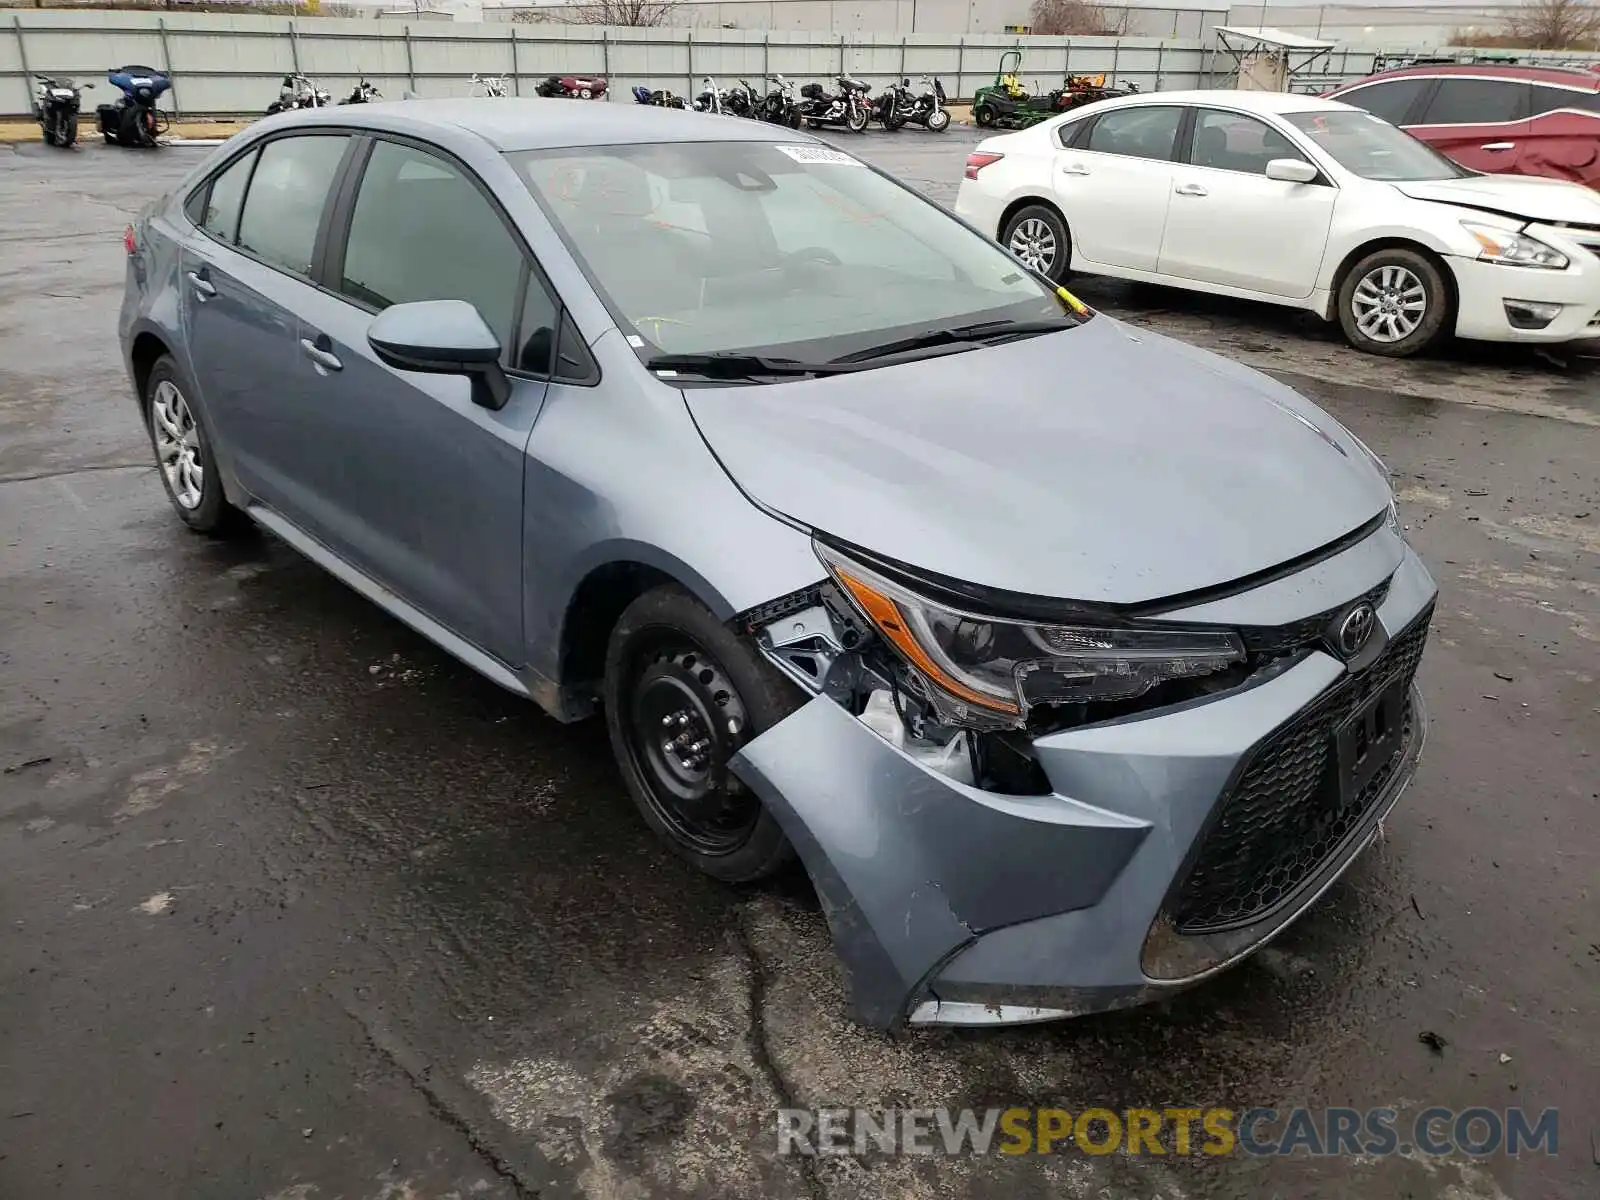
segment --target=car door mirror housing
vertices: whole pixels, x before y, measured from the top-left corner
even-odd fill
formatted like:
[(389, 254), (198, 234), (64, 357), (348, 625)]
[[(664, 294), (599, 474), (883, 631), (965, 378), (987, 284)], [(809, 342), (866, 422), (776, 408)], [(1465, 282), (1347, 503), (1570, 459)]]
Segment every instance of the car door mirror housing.
[(369, 325), (367, 341), (379, 359), (395, 369), (436, 374), (466, 375), (471, 381), (473, 402), (494, 410), (502, 409), (510, 397), (510, 384), (501, 364), (502, 346), (473, 304), (459, 300), (434, 300), (397, 304), (383, 310)]
[(1273, 159), (1267, 163), (1264, 172), (1267, 178), (1280, 181), (1304, 184), (1312, 183), (1318, 179), (1320, 172), (1313, 164), (1297, 159)]

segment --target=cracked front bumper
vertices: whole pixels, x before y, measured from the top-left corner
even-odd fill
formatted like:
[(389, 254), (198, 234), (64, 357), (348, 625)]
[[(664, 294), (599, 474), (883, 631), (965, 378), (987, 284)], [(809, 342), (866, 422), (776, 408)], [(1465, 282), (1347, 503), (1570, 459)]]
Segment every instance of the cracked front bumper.
[[(1191, 985), (1237, 961), (1266, 942), (1308, 907), (1354, 860), (1412, 777), (1425, 735), (1426, 717), (1414, 686), (1400, 753), (1329, 847), (1260, 912), (1196, 932), (1174, 919), (1176, 897), (1216, 829), (1233, 819), (1225, 809), (1251, 765), (1360, 684), (1359, 706), (1381, 690), (1369, 678), (1400, 688), (1410, 682), (1387, 657), (1358, 677), (1331, 655), (1314, 651), (1270, 678), (1208, 701), (1039, 737), (1033, 747), (1053, 791), (1039, 796), (1001, 795), (961, 784), (914, 761), (831, 700), (820, 696), (743, 748), (732, 768), (758, 791), (795, 846), (813, 879), (849, 980), (856, 1013), (867, 1025), (1004, 1023), (1050, 1019), (1139, 1004)], [(1436, 590), (1420, 560), (1406, 550), (1377, 615), (1395, 647), (1410, 630), (1417, 653)], [(1328, 770), (1332, 749), (1318, 746), (1315, 770)]]

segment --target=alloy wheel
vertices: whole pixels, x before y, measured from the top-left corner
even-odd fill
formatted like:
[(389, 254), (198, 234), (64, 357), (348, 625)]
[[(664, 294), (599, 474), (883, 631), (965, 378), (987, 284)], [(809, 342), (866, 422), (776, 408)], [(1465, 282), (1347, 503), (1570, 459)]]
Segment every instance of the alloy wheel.
[(1038, 272), (1047, 272), (1054, 263), (1058, 250), (1057, 237), (1046, 222), (1037, 218), (1030, 218), (1020, 223), (1013, 231), (1007, 246), (1025, 265)]
[(161, 380), (154, 390), (150, 407), (152, 432), (159, 464), (176, 503), (187, 511), (197, 509), (203, 498), (205, 462), (198, 429), (184, 397), (176, 385), (169, 380)]
[(1362, 278), (1355, 288), (1350, 301), (1356, 327), (1372, 341), (1387, 344), (1399, 343), (1414, 334), (1427, 313), (1428, 296), (1423, 282), (1408, 268), (1392, 263), (1375, 268)]
[(744, 845), (762, 814), (758, 799), (726, 768), (747, 734), (749, 719), (744, 705), (723, 667), (698, 645), (675, 631), (650, 645), (634, 659), (635, 668), (627, 689), (627, 708), (622, 725), (626, 749), (643, 783), (646, 802), (680, 842), (705, 855), (727, 854)]

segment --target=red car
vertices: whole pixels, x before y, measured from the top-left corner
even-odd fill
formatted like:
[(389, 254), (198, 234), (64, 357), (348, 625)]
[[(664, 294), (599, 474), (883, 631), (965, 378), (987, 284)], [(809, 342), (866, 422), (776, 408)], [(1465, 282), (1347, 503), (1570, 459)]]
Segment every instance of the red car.
[(1366, 110), (1406, 130), (1467, 167), (1487, 173), (1513, 173), (1569, 179), (1600, 189), (1600, 73), (1591, 70), (1479, 64), (1419, 66), (1389, 71), (1334, 90), (1326, 95)]

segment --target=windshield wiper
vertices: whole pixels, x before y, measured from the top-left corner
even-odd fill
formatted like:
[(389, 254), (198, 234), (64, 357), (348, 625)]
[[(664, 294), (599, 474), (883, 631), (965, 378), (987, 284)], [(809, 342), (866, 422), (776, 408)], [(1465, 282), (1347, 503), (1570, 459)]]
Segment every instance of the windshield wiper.
[(659, 354), (646, 360), (645, 367), (651, 371), (695, 374), (709, 378), (746, 378), (763, 376), (792, 377), (846, 373), (857, 368), (842, 362), (807, 362), (794, 359), (733, 352)]
[(854, 352), (830, 361), (835, 365), (856, 364), (915, 351), (965, 343), (991, 342), (1016, 337), (1024, 337), (1075, 328), (1082, 322), (1064, 317), (1055, 319), (1022, 321), (1007, 319), (999, 319), (928, 330), (921, 333)]

